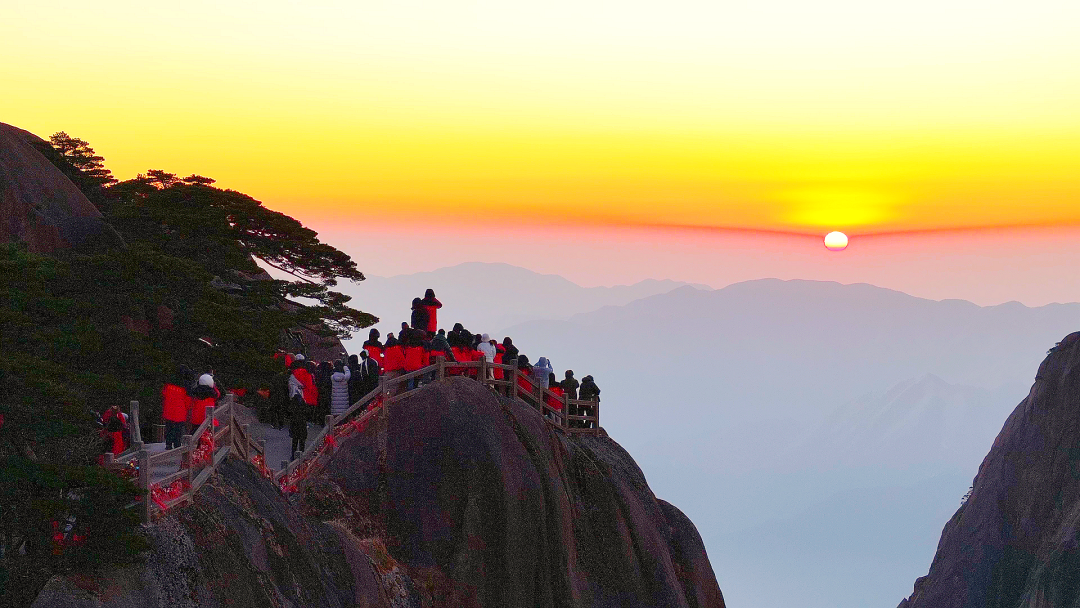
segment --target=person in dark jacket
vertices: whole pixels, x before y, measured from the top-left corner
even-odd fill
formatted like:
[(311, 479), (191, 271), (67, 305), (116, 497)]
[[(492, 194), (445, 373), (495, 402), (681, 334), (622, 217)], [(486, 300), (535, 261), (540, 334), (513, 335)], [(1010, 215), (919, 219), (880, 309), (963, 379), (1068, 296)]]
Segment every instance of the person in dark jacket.
[(311, 381), (303, 360), (295, 360), (292, 366), (292, 372), (288, 380), (289, 394), (289, 416), (290, 420), (289, 433), (292, 440), (292, 446), (289, 460), (295, 458), (297, 452), (303, 452), (306, 446), (307, 430), (307, 422), (311, 407), (305, 399), (305, 388)]
[(288, 379), (290, 375), (289, 365), (285, 364), (279, 371), (272, 380), (268, 397), (270, 413), (270, 424), (275, 428), (279, 430), (284, 429), (289, 413)]
[(444, 330), (440, 328), (430, 342), (431, 346), (430, 348), (433, 354), (438, 353), (445, 355), (447, 361), (455, 361), (451, 346), (448, 341)]
[(324, 361), (319, 363), (314, 374), (315, 382), (318, 391), (317, 402), (317, 406), (313, 412), (314, 417), (313, 422), (317, 423), (323, 420), (326, 415), (330, 413), (332, 397), (332, 376), (334, 372), (333, 366), (330, 362)]
[(509, 362), (516, 361), (519, 355), (519, 351), (517, 347), (513, 345), (511, 338), (507, 336), (504, 339), (502, 344), (505, 350), (504, 355), (504, 361)]
[(349, 355), (346, 365), (350, 371), (350, 377), (348, 382), (349, 400), (350, 404), (354, 403), (364, 395), (360, 393), (359, 382), (357, 375), (360, 366), (359, 357), (356, 355)]
[(425, 307), (421, 298), (413, 298), (412, 305), (411, 324), (413, 330), (423, 332), (426, 334), (429, 321), (429, 314), (427, 308)]
[(360, 357), (360, 362), (358, 367), (353, 373), (353, 377), (358, 379), (358, 384), (359, 392), (353, 403), (377, 388), (379, 384), (379, 367), (374, 360), (368, 354), (366, 350), (362, 350)]
[(425, 329), (430, 335), (434, 335), (438, 331), (437, 318), (437, 310), (442, 308), (442, 304), (435, 296), (434, 290), (430, 288), (426, 290), (422, 303), (428, 315), (428, 323)]
[[(600, 390), (591, 375), (587, 375), (582, 379), (580, 389), (580, 399), (588, 401), (595, 400), (598, 404), (599, 400)], [(590, 416), (594, 416), (594, 408), (587, 406), (581, 406), (581, 415)], [(584, 428), (595, 428), (595, 423), (591, 422), (583, 423)]]
[(578, 389), (580, 385), (579, 381), (574, 376), (573, 370), (566, 370), (564, 380), (559, 384), (570, 399), (578, 399)]

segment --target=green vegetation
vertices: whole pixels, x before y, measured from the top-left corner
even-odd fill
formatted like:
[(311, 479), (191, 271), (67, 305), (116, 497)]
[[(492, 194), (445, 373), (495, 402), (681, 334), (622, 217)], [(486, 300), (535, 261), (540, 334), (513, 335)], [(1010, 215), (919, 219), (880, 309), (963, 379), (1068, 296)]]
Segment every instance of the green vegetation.
[[(350, 298), (332, 289), (340, 279), (359, 281), (365, 278), (347, 255), (319, 241), (316, 234), (291, 217), (267, 209), (246, 194), (214, 187), (211, 179), (195, 175), (183, 178), (157, 169), (118, 183), (87, 143), (58, 132), (43, 153), (78, 185), (124, 239), (126, 247), (89, 254), (72, 252), (56, 257), (37, 256), (18, 244), (0, 245), (0, 501), (0, 547), (0, 605), (27, 605), (51, 572), (130, 559), (141, 549), (134, 512), (120, 508), (135, 495), (131, 484), (93, 465), (102, 450), (95, 413), (136, 398), (142, 403), (144, 436), (150, 436), (150, 424), (160, 422), (160, 390), (180, 363), (195, 368), (211, 365), (223, 387), (253, 389), (266, 386), (276, 370), (270, 357), (288, 330), (303, 326), (322, 334), (344, 337), (378, 320), (347, 305)], [(88, 540), (55, 553), (52, 545), (53, 523), (74, 515), (78, 533)], [(274, 281), (259, 268), (256, 259), (295, 278)]]

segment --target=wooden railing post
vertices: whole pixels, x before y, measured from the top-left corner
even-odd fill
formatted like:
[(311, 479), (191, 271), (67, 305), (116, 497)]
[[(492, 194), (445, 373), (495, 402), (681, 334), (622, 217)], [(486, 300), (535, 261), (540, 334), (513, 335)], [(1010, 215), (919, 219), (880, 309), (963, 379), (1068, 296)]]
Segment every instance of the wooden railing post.
[(266, 440), (261, 438), (258, 442), (260, 452), (263, 457), (264, 464), (265, 464), (266, 450)]
[(445, 364), (446, 358), (444, 354), (440, 354), (436, 356), (437, 364), (437, 379), (440, 381), (446, 378), (445, 370)]
[(599, 403), (598, 399), (594, 400), (593, 409), (593, 414), (595, 429), (594, 434), (599, 434), (600, 430), (599, 417)]
[(563, 429), (569, 429), (569, 421), (567, 417), (569, 414), (569, 397), (567, 393), (562, 394), (563, 406), (563, 410), (562, 414), (561, 425)]
[(145, 450), (140, 450), (137, 454), (139, 470), (139, 485), (143, 498), (143, 503), (141, 513), (143, 523), (150, 523), (151, 508), (150, 481), (150, 468), (149, 453)]
[(242, 454), (241, 454), (245, 461), (250, 460), (250, 450), (249, 446), (250, 436), (249, 434), (250, 424), (241, 425), (242, 433), (241, 441), (243, 445), (241, 447)]
[(183, 435), (181, 439), (181, 469), (185, 469), (188, 471), (187, 480), (190, 485), (192, 478), (192, 462), (191, 460), (193, 448), (192, 450), (193, 439), (192, 435)]
[(133, 399), (130, 403), (130, 414), (131, 418), (129, 426), (131, 431), (132, 442), (142, 444), (141, 430), (139, 410), (139, 402)]
[(480, 355), (480, 366), (478, 372), (478, 379), (482, 384), (486, 385), (487, 379), (487, 367), (488, 363), (486, 355)]
[(513, 399), (518, 399), (519, 385), (518, 381), (519, 371), (518, 367), (515, 364), (512, 368), (511, 377), (511, 391), (510, 397)]

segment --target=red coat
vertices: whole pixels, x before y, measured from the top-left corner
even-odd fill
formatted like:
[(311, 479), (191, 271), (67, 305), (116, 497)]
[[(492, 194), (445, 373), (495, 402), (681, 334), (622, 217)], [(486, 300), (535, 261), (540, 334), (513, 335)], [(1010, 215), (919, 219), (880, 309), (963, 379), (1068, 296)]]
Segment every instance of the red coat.
[(405, 367), (405, 355), (404, 348), (399, 344), (388, 348), (384, 351), (384, 371), (402, 371)]
[(306, 404), (312, 406), (318, 405), (318, 390), (315, 384), (313, 376), (307, 369), (301, 367), (296, 369), (293, 373), (301, 383), (303, 387), (303, 397)]
[[(503, 360), (505, 352), (505, 348), (501, 344), (497, 344), (496, 349), (496, 354), (493, 363), (499, 364), (503, 364)], [(493, 371), (493, 378), (497, 380), (503, 380), (505, 377), (505, 372), (500, 368), (495, 368)]]
[[(117, 431), (107, 431), (103, 431), (104, 435), (110, 439), (112, 443), (110, 450), (115, 456), (125, 451), (125, 443), (123, 437), (123, 430)], [(118, 413), (114, 414), (111, 408), (102, 415), (102, 424), (105, 429), (109, 429), (109, 423), (114, 417), (118, 417), (122, 427), (127, 427), (127, 421), (122, 413)]]
[(550, 391), (556, 395), (546, 394), (545, 392), (545, 400), (549, 406), (561, 412), (564, 404), (562, 398), (564, 391), (561, 387), (555, 386), (550, 388)]
[(165, 384), (162, 390), (163, 408), (163, 417), (166, 421), (173, 422), (183, 422), (188, 419), (189, 411), (194, 405), (194, 400), (184, 388), (171, 384)]
[(383, 348), (378, 346), (365, 346), (364, 348), (368, 353), (370, 358), (374, 360), (379, 366), (380, 370), (382, 370), (384, 362), (383, 361)]
[(526, 372), (519, 370), (518, 379), (518, 385), (520, 390), (531, 394), (535, 393), (535, 388), (531, 381), (529, 376)]
[(194, 400), (190, 415), (187, 421), (196, 426), (201, 425), (205, 420), (205, 410), (207, 406), (212, 407), (216, 405), (216, 401), (221, 397), (219, 390), (215, 387), (215, 397), (207, 397), (203, 399)]
[(411, 346), (406, 348), (405, 347), (404, 362), (404, 371), (409, 372), (416, 371), (424, 367), (424, 348), (421, 346)]
[(437, 319), (437, 310), (441, 308), (442, 304), (436, 299), (431, 300), (423, 299), (422, 303), (428, 315), (427, 331), (433, 335), (437, 333), (438, 328)]

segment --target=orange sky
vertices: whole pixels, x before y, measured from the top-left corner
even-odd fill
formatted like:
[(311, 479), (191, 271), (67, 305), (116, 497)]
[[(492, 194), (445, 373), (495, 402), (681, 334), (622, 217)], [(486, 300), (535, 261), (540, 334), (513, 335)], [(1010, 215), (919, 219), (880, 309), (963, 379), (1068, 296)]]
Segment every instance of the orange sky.
[(92, 142), (120, 178), (151, 168), (208, 175), (288, 213), (314, 218), (377, 217), (378, 221), (517, 219), (568, 224), (730, 227), (822, 234), (836, 228), (855, 234), (964, 227), (1080, 224), (1080, 37), (1074, 35), (1080, 3), (1049, 0), (990, 4), (965, 0), (920, 0), (866, 3), (853, 0), (627, 3), (555, 1), (541, 7), (475, 0), (449, 5), (426, 2), (206, 2), (160, 5), (115, 0), (103, 3), (17, 3), (0, 26), (1, 120), (45, 135), (61, 129)]

